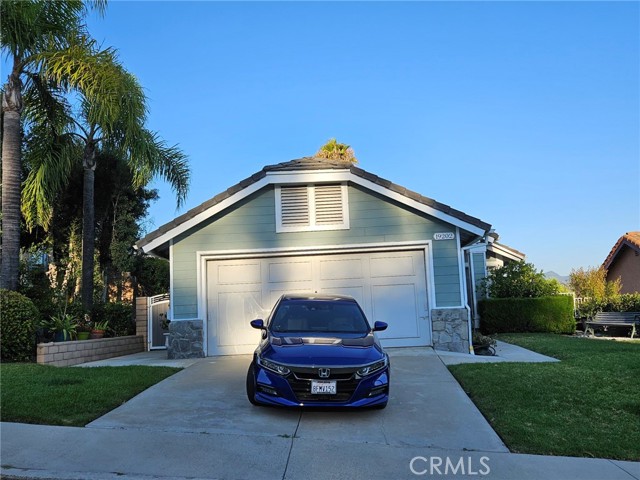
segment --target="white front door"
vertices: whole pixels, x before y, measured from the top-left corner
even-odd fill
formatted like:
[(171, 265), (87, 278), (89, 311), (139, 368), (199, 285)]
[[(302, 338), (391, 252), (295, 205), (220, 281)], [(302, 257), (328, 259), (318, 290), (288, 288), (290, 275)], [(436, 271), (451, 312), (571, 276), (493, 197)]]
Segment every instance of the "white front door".
[(272, 257), (235, 260), (212, 260), (207, 262), (207, 355), (251, 353), (259, 343), (260, 333), (249, 326), (249, 321), (258, 318), (265, 318), (282, 293), (313, 293), (350, 295), (358, 301), (370, 322), (383, 321), (389, 324), (388, 330), (378, 333), (384, 346), (418, 346), (431, 344), (431, 331), (428, 315), (427, 291), (424, 250)]

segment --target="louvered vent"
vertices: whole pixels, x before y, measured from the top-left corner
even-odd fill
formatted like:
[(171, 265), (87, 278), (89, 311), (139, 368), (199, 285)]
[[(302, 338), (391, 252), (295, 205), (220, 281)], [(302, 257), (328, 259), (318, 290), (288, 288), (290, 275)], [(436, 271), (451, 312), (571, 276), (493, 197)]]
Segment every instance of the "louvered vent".
[(302, 227), (310, 225), (309, 202), (308, 189), (306, 185), (299, 187), (285, 187), (281, 188), (281, 203), (282, 227)]
[(342, 189), (341, 185), (316, 185), (314, 197), (315, 199), (315, 225), (340, 225), (344, 223), (343, 210)]

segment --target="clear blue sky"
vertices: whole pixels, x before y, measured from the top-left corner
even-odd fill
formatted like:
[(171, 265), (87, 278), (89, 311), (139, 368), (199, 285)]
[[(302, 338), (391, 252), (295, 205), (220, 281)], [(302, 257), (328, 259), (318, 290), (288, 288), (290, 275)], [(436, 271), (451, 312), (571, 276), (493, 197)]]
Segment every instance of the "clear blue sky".
[(150, 99), (149, 125), (171, 143), (178, 143), (190, 158), (193, 178), (186, 208), (177, 213), (170, 188), (158, 182), (161, 198), (150, 210), (150, 231), (268, 165), (312, 154), (331, 136), (353, 146), (362, 168), (493, 224), (503, 242), (523, 252), (538, 268), (568, 274), (572, 268), (601, 264), (618, 237), (630, 230), (640, 230), (640, 3), (587, 2), (405, 3), (309, 3), (111, 2), (104, 18), (91, 17), (90, 32), (101, 42), (119, 49), (122, 62), (139, 78)]

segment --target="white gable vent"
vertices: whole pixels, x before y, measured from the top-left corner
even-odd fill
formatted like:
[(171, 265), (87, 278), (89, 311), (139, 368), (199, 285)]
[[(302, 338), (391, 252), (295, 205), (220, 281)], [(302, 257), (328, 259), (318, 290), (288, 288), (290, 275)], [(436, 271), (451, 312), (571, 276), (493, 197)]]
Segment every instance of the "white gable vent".
[(349, 229), (347, 194), (346, 184), (324, 184), (322, 185), (287, 186), (276, 186), (276, 232), (282, 232), (326, 230)]

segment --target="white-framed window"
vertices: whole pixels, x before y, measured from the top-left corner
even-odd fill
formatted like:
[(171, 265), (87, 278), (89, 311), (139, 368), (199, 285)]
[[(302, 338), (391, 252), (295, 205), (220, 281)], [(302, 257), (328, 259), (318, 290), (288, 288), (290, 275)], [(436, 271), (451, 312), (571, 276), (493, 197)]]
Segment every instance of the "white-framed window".
[(349, 229), (348, 198), (347, 184), (342, 183), (322, 184), (280, 186), (275, 186), (276, 200), (276, 233), (291, 232), (329, 230)]

